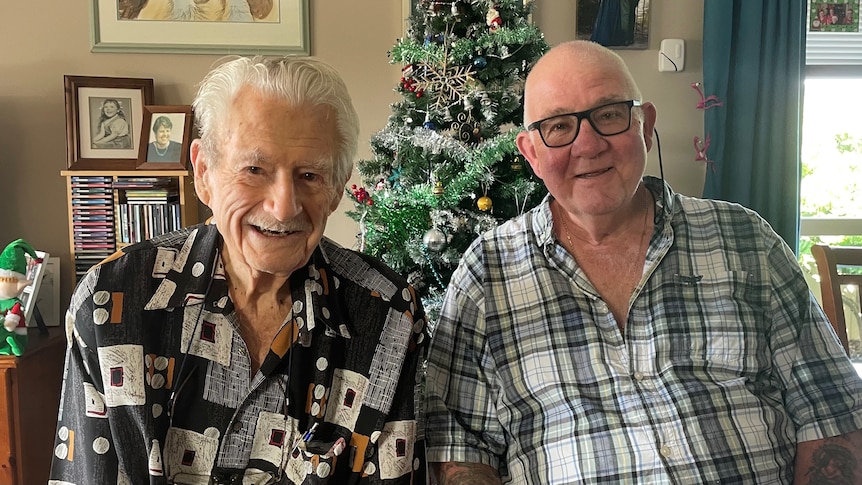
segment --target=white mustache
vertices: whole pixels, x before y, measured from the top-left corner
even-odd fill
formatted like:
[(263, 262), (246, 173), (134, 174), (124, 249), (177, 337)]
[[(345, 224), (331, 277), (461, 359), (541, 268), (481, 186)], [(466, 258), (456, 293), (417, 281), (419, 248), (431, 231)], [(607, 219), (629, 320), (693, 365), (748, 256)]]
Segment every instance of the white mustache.
[(311, 229), (311, 224), (307, 221), (288, 221), (284, 222), (255, 220), (250, 219), (246, 221), (248, 224), (259, 228), (262, 230), (273, 232), (297, 232), (306, 231)]

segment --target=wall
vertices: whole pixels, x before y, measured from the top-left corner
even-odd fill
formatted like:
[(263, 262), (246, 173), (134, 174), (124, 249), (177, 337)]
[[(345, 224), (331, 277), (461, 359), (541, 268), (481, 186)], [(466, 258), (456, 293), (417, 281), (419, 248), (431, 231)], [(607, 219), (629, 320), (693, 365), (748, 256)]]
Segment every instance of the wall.
[[(38, 25), (29, 2), (5, 2), (0, 20), (0, 40), (5, 47), (0, 63), (0, 171), (7, 180), (4, 201), (0, 206), (0, 245), (22, 236), (37, 248), (62, 258), (62, 307), (66, 306), (72, 290), (65, 180), (58, 173), (66, 168), (63, 75), (142, 77), (154, 78), (156, 104), (191, 104), (195, 85), (220, 56), (208, 55), (125, 54), (91, 53), (89, 42), (89, 9), (80, 2), (55, 2), (38, 13)], [(646, 50), (619, 50), (640, 83), (645, 99), (656, 102), (659, 112), (658, 129), (661, 134), (666, 179), (681, 193), (700, 196), (704, 174), (704, 165), (693, 161), (692, 136), (703, 134), (702, 114), (693, 108), (698, 99), (690, 84), (701, 79), (702, 3), (678, 0), (652, 1), (650, 48)], [(400, 66), (389, 65), (386, 53), (402, 33), (402, 1), (390, 0), (359, 2), (345, 0), (311, 0), (310, 23), (312, 53), (332, 63), (345, 76), (362, 122), (360, 157), (370, 157), (367, 140), (384, 125), (390, 112), (389, 104), (398, 98), (393, 90), (400, 73)], [(574, 38), (575, 0), (537, 0), (534, 19), (551, 45)], [(659, 40), (670, 37), (686, 39), (687, 58), (684, 73), (661, 73), (656, 70)], [(351, 206), (345, 199), (330, 221), (327, 235), (346, 245), (353, 246), (356, 224), (342, 213)], [(649, 173), (658, 174), (656, 149), (650, 154)]]

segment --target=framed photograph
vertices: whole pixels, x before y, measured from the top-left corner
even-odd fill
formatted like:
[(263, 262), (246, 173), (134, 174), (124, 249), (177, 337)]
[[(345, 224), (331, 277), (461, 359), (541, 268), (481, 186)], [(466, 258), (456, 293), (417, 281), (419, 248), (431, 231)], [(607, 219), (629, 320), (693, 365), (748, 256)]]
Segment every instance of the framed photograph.
[(140, 139), (145, 105), (153, 104), (154, 92), (153, 79), (71, 76), (64, 76), (66, 121), (67, 168), (71, 170), (134, 170), (137, 163), (140, 146)]
[(808, 32), (859, 32), (859, 10), (860, 4), (859, 0), (834, 0), (830, 2), (815, 1), (811, 0), (809, 3), (809, 19)]
[(137, 169), (156, 170), (180, 169), (184, 170), (188, 168), (189, 148), (192, 136), (193, 116), (191, 105), (150, 105), (144, 107), (142, 130), (140, 137), (141, 141)]
[(119, 0), (89, 0), (91, 8), (91, 51), (96, 52), (134, 52), (157, 53), (295, 55), (309, 55), (309, 0), (222, 0), (218, 1)]
[(612, 49), (649, 49), (649, 16), (651, 0), (627, 1), (578, 0), (576, 10), (576, 38), (582, 40), (590, 40)]

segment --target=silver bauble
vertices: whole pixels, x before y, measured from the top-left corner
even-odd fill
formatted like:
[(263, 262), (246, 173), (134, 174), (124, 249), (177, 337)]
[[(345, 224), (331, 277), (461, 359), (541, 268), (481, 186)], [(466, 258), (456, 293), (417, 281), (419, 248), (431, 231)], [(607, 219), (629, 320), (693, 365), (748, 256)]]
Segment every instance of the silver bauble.
[(434, 252), (439, 252), (445, 249), (447, 244), (447, 238), (445, 234), (435, 227), (428, 230), (423, 237), (423, 242), (428, 249)]

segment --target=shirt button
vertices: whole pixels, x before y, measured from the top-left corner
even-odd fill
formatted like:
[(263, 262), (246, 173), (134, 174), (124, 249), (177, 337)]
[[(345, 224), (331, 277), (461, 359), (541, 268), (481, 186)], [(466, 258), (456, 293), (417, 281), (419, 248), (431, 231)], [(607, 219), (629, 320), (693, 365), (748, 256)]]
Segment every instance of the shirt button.
[(635, 380), (640, 381), (642, 381), (644, 377), (644, 375), (640, 372), (635, 372), (634, 375)]
[(672, 451), (670, 447), (668, 446), (662, 446), (660, 450), (661, 455), (665, 457), (669, 457), (672, 455)]
[(238, 433), (238, 432), (242, 431), (243, 427), (243, 423), (239, 421), (237, 421), (233, 423), (232, 427), (233, 431)]
[(598, 301), (596, 305), (596, 309), (600, 312), (604, 313), (608, 311), (608, 306), (602, 301)]

